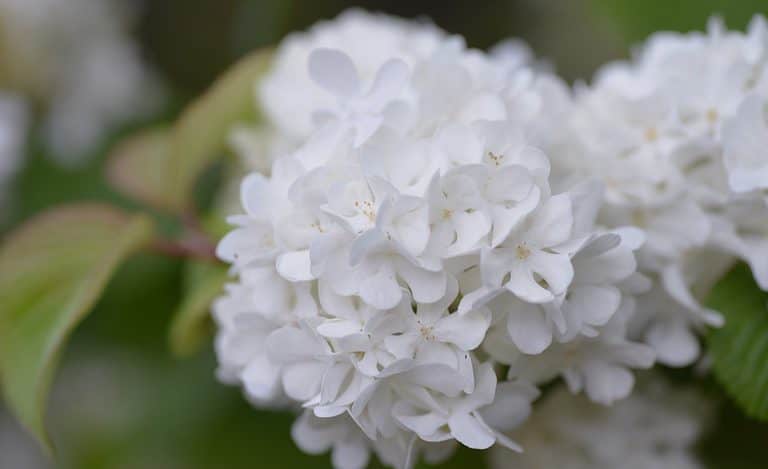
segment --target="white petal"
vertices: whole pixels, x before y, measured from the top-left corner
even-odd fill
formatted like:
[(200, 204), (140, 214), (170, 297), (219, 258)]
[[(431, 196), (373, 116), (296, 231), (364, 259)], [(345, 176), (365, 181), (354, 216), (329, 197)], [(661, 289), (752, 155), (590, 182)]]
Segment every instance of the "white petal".
[(612, 233), (605, 233), (600, 235), (595, 236), (579, 250), (579, 255), (586, 257), (592, 257), (600, 255), (608, 251), (613, 249), (621, 244), (621, 238), (618, 234)]
[(341, 435), (331, 426), (321, 424), (308, 410), (298, 418), (294, 423), (291, 429), (291, 434), (294, 441), (301, 450), (309, 454), (321, 454), (331, 448), (334, 442)]
[(248, 395), (253, 398), (264, 401), (272, 399), (275, 397), (279, 389), (280, 377), (280, 367), (272, 362), (265, 354), (254, 356), (241, 374), (241, 379)]
[(486, 193), (490, 200), (497, 203), (513, 202), (517, 202), (522, 200), (530, 194), (533, 186), (533, 180), (529, 172), (522, 166), (506, 166), (496, 171), (491, 175), (486, 183)]
[(328, 234), (318, 236), (313, 239), (310, 245), (310, 255), (312, 266), (312, 272), (315, 276), (319, 276), (324, 270), (324, 268), (328, 260), (341, 250), (343, 240), (341, 236), (337, 236)]
[(259, 173), (251, 173), (241, 182), (241, 200), (244, 208), (247, 214), (256, 219), (265, 220), (269, 219), (269, 215), (272, 208), (270, 205), (271, 201), (269, 184), (269, 180), (263, 175)]
[(545, 303), (554, 300), (554, 295), (547, 289), (541, 286), (534, 278), (533, 272), (527, 264), (522, 262), (516, 262), (511, 267), (509, 271), (510, 276), (508, 281), (503, 287), (524, 301), (532, 303)]
[(284, 363), (294, 361), (301, 361), (313, 356), (325, 353), (323, 340), (304, 328), (299, 328), (292, 326), (286, 326), (272, 332), (266, 339), (266, 348), (272, 360), (279, 363)]
[(355, 266), (359, 265), (366, 255), (377, 252), (381, 252), (387, 249), (389, 243), (386, 237), (382, 231), (377, 229), (371, 229), (357, 237), (351, 244), (349, 257), (351, 265)]
[(415, 266), (407, 261), (401, 260), (398, 264), (398, 272), (403, 279), (409, 286), (413, 295), (414, 300), (421, 303), (432, 303), (438, 301), (443, 298), (447, 290), (448, 282), (446, 273), (443, 271), (434, 272)]
[(491, 246), (494, 247), (499, 245), (506, 239), (510, 232), (518, 226), (522, 220), (532, 212), (539, 203), (541, 196), (541, 190), (536, 186), (534, 186), (527, 197), (518, 203), (514, 204), (509, 207), (505, 205), (495, 205), (492, 207), (493, 221), (493, 230)]
[(424, 439), (430, 438), (437, 434), (440, 427), (446, 424), (446, 419), (436, 413), (422, 410), (415, 407), (403, 401), (395, 405), (392, 411), (393, 416), (404, 426), (417, 434)]
[(426, 205), (422, 199), (414, 197), (401, 196), (394, 207), (395, 214), (391, 222), (391, 228), (397, 236), (397, 239), (408, 252), (410, 255), (419, 255), (425, 248), (429, 240), (429, 233), (428, 210)]
[(420, 341), (420, 336), (415, 333), (405, 333), (398, 335), (391, 335), (385, 338), (385, 343), (386, 349), (396, 357), (399, 358), (413, 358), (416, 348), (417, 343)]
[(649, 345), (652, 346), (656, 353), (656, 357), (658, 361), (669, 366), (680, 367), (689, 365), (695, 361), (698, 357), (700, 352), (700, 348), (698, 340), (684, 321), (666, 321), (657, 323), (649, 329), (646, 335), (646, 339)]
[(363, 115), (356, 117), (354, 123), (355, 135), (353, 144), (355, 148), (357, 148), (364, 144), (380, 127), (384, 117), (377, 115)]
[(571, 200), (567, 194), (558, 194), (550, 198), (541, 204), (536, 211), (530, 227), (526, 235), (530, 239), (535, 241), (539, 246), (548, 247), (553, 247), (568, 240), (571, 235), (573, 224), (573, 217)]
[(621, 293), (615, 287), (607, 286), (596, 286), (586, 285), (584, 286), (574, 287), (569, 293), (566, 305), (568, 315), (573, 315), (581, 321), (592, 326), (601, 326), (608, 322), (618, 309), (621, 301)]
[(599, 284), (616, 283), (625, 279), (631, 275), (636, 271), (637, 265), (634, 254), (631, 250), (621, 245), (615, 248), (594, 256), (589, 255), (595, 251), (589, 243), (573, 257), (573, 261), (576, 271), (576, 278), (575, 282), (595, 284)]
[(272, 259), (276, 251), (275, 247), (264, 241), (265, 236), (270, 234), (272, 227), (264, 224), (256, 224), (243, 228), (238, 228), (228, 233), (218, 244), (216, 250), (216, 254), (218, 258), (228, 263), (242, 266), (247, 265), (253, 262), (265, 262)]
[(496, 440), (494, 433), (481, 423), (474, 417), (467, 413), (460, 413), (451, 416), (448, 423), (452, 435), (458, 441), (469, 448), (476, 449), (486, 449), (492, 446)]
[(319, 391), (321, 380), (326, 368), (324, 364), (314, 361), (300, 362), (285, 366), (282, 378), (284, 388), (287, 395), (292, 398), (298, 401), (305, 401), (315, 396)]
[(536, 387), (530, 384), (520, 381), (516, 382), (503, 382), (498, 384), (495, 395), (494, 402), (482, 409), (482, 415), (485, 422), (493, 428), (504, 431), (508, 431), (518, 427), (530, 416), (532, 409), (532, 401), (538, 397), (540, 393)]
[(573, 267), (568, 256), (564, 254), (556, 254), (543, 251), (534, 251), (528, 260), (531, 270), (537, 274), (545, 280), (547, 284), (547, 289), (555, 295), (557, 295), (565, 292), (573, 279), (574, 273)]
[(347, 54), (338, 50), (322, 48), (313, 50), (309, 57), (309, 73), (311, 78), (318, 84), (330, 92), (340, 97), (350, 98), (360, 94), (360, 84), (357, 71), (354, 64)]
[(454, 367), (440, 364), (421, 364), (414, 367), (408, 371), (408, 379), (415, 384), (440, 392), (448, 396), (458, 396), (464, 389), (466, 384), (461, 375)]
[(321, 391), (320, 403), (323, 405), (336, 405), (341, 398), (341, 394), (345, 392), (346, 387), (349, 383), (348, 377), (354, 377), (355, 370), (351, 364), (342, 362), (338, 362), (326, 368), (323, 373), (320, 387)]
[(768, 126), (765, 119), (764, 101), (760, 96), (752, 95), (744, 99), (734, 117), (725, 123), (723, 129), (724, 157), (725, 164), (729, 174), (729, 185), (734, 192), (747, 192), (768, 187), (768, 159), (764, 156), (768, 146)]
[(239, 229), (235, 229), (224, 236), (217, 245), (216, 250), (216, 257), (227, 263), (231, 264), (237, 261), (238, 257), (244, 238), (244, 230)]
[(634, 384), (634, 377), (632, 373), (623, 367), (602, 362), (590, 362), (584, 369), (586, 389), (588, 395), (592, 401), (606, 405), (610, 404), (617, 400), (622, 399), (629, 395)]
[(572, 199), (574, 216), (574, 235), (581, 236), (593, 231), (598, 214), (603, 202), (603, 184), (593, 180), (578, 184), (569, 190)]
[(475, 310), (463, 315), (456, 313), (451, 314), (444, 318), (438, 321), (433, 330), (435, 336), (439, 341), (453, 343), (463, 350), (467, 351), (472, 350), (480, 345), (490, 324), (491, 318), (490, 311), (483, 309)]
[(768, 239), (757, 236), (742, 240), (745, 248), (742, 255), (752, 270), (755, 280), (763, 291), (768, 291)]
[(460, 314), (465, 314), (468, 312), (483, 306), (503, 292), (503, 290), (497, 288), (481, 287), (465, 294), (460, 301), (457, 313)]
[(512, 340), (519, 349), (524, 353), (534, 355), (541, 353), (548, 348), (552, 341), (552, 328), (548, 322), (542, 310), (534, 305), (525, 305), (524, 309), (520, 310), (513, 310), (508, 313), (507, 326), (507, 330)]
[(479, 210), (471, 213), (454, 214), (455, 222), (456, 241), (449, 249), (450, 255), (455, 255), (467, 253), (477, 248), (480, 241), (491, 230), (491, 223), (487, 215)]
[(417, 350), (416, 358), (418, 363), (423, 364), (442, 364), (454, 370), (458, 370), (458, 355), (463, 352), (459, 351), (454, 347), (449, 344), (436, 341), (422, 341)]
[(364, 469), (368, 464), (370, 457), (370, 451), (362, 438), (337, 441), (333, 448), (332, 459), (334, 469)]
[(510, 450), (520, 453), (525, 452), (522, 446), (502, 433), (495, 432), (496, 442), (497, 443)]
[(398, 59), (392, 59), (383, 64), (378, 71), (373, 84), (369, 93), (366, 97), (367, 102), (375, 109), (382, 109), (384, 105), (397, 96), (406, 84), (409, 76), (409, 69), (406, 63)]
[(475, 95), (465, 106), (460, 113), (459, 119), (464, 122), (475, 122), (479, 120), (489, 120), (496, 121), (505, 119), (507, 117), (504, 103), (499, 95), (492, 93), (484, 93)]
[(361, 333), (361, 327), (359, 322), (342, 319), (330, 319), (319, 325), (317, 328), (318, 333), (326, 337), (333, 338), (340, 338)]
[(494, 400), (497, 386), (497, 378), (491, 362), (487, 362), (482, 364), (475, 366), (476, 380), (476, 384), (475, 389), (464, 398), (462, 403), (454, 406), (455, 409), (468, 412), (472, 412), (486, 406), (491, 404)]
[(377, 273), (366, 278), (361, 281), (359, 291), (360, 297), (368, 304), (378, 309), (385, 310), (394, 308), (401, 300), (403, 292), (394, 275), (389, 269), (381, 267)]
[(277, 258), (276, 265), (277, 270), (283, 278), (292, 282), (300, 282), (313, 280), (314, 276), (311, 271), (310, 250), (302, 250), (284, 253)]

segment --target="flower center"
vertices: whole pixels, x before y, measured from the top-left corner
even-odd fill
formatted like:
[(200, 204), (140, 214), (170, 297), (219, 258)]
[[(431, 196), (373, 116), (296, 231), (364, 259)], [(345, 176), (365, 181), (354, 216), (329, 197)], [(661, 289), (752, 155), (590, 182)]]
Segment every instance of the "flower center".
[(433, 327), (420, 324), (419, 329), (420, 332), (424, 339), (428, 341), (434, 341), (436, 338), (433, 331)]
[(368, 200), (361, 201), (355, 201), (354, 205), (358, 211), (368, 218), (371, 222), (375, 221), (376, 215), (376, 211), (374, 206), (372, 202)]
[(653, 142), (657, 140), (659, 136), (658, 133), (657, 129), (654, 127), (650, 127), (645, 130), (645, 139), (650, 142)]
[(500, 166), (502, 163), (504, 159), (504, 155), (502, 154), (496, 154), (490, 151), (489, 150), (488, 155), (488, 156), (491, 160), (496, 166)]
[(719, 117), (719, 115), (717, 110), (713, 108), (709, 108), (706, 113), (706, 120), (711, 124), (715, 124)]
[(640, 227), (645, 227), (647, 224), (647, 217), (645, 213), (641, 210), (634, 210), (631, 215), (631, 219), (633, 224)]
[(274, 247), (275, 245), (274, 239), (272, 233), (267, 233), (263, 234), (261, 238), (262, 246), (270, 248)]
[(520, 260), (526, 260), (531, 255), (531, 251), (527, 246), (525, 242), (518, 244), (515, 249), (516, 257)]

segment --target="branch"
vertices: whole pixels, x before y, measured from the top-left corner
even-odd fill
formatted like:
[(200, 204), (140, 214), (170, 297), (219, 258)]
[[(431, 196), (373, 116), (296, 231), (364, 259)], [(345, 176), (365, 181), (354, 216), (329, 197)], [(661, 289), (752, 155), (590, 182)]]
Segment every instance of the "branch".
[(208, 238), (197, 233), (191, 233), (186, 237), (178, 240), (156, 239), (150, 244), (149, 249), (154, 252), (170, 257), (187, 259), (191, 258), (208, 262), (219, 262), (215, 252), (215, 246)]

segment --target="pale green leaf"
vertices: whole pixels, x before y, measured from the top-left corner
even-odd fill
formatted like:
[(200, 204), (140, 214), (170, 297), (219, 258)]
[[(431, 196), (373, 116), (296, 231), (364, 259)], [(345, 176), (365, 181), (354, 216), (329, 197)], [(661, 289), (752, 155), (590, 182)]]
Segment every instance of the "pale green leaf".
[(182, 357), (191, 355), (209, 338), (211, 331), (211, 321), (210, 310), (212, 302), (223, 293), (223, 288), (228, 278), (226, 265), (207, 263), (199, 261), (190, 261), (186, 267), (185, 275), (184, 298), (172, 321), (169, 338), (171, 349), (175, 355)]
[(213, 84), (210, 89), (188, 107), (182, 114), (172, 129), (172, 144), (169, 169), (169, 188), (180, 200), (191, 200), (190, 194), (197, 179), (201, 172), (225, 152), (230, 131), (239, 122), (254, 122), (259, 118), (254, 93), (259, 79), (267, 70), (270, 64), (271, 51), (265, 50), (255, 52), (243, 58)]
[(763, 420), (768, 420), (768, 293), (761, 291), (753, 280), (751, 272), (744, 266), (740, 265), (732, 271), (713, 288), (708, 301), (709, 306), (723, 313), (726, 324), (721, 328), (711, 331), (707, 339), (709, 351), (713, 359), (715, 375), (729, 394), (749, 416)]
[(112, 151), (108, 167), (108, 176), (113, 185), (124, 195), (153, 207), (179, 214), (192, 212), (192, 195), (196, 181), (209, 166), (226, 153), (227, 143), (230, 133), (236, 124), (243, 122), (252, 125), (258, 121), (259, 114), (254, 93), (259, 79), (269, 67), (271, 51), (257, 51), (242, 59), (223, 75), (201, 96), (184, 109), (174, 125), (167, 129), (154, 129), (138, 133), (123, 140)]
[(101, 295), (110, 278), (122, 261), (145, 244), (152, 236), (152, 222), (143, 215), (130, 215), (109, 206), (98, 204), (75, 204), (48, 211), (30, 220), (8, 236), (0, 247), (0, 379), (7, 406), (17, 417), (46, 447), (50, 446), (44, 426), (44, 413), (49, 387), (62, 345), (77, 324), (81, 321)]
[(614, 29), (630, 42), (641, 41), (654, 32), (667, 30), (687, 32), (693, 30), (701, 31), (705, 29), (709, 18), (713, 16), (722, 17), (730, 28), (743, 29), (752, 16), (759, 13), (765, 14), (768, 10), (765, 0), (678, 0), (674, 1), (664, 0), (591, 0), (591, 4), (598, 15), (605, 17), (609, 20), (608, 26)]
[(181, 194), (171, 190), (168, 181), (171, 169), (170, 150), (170, 132), (166, 129), (150, 129), (130, 136), (118, 143), (112, 151), (109, 158), (107, 169), (107, 177), (114, 187), (125, 196), (153, 207), (173, 213), (178, 213), (184, 210), (186, 203)]

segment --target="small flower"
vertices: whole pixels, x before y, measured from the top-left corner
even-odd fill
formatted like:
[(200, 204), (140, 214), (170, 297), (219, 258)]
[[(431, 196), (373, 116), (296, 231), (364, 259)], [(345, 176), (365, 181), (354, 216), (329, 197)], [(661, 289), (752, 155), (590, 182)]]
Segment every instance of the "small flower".
[(557, 195), (544, 202), (525, 221), (518, 229), (512, 231), (507, 239), (500, 245), (492, 249), (483, 249), (481, 268), (484, 283), (492, 288), (505, 289), (526, 302), (535, 303), (544, 303), (554, 300), (555, 296), (564, 292), (573, 278), (573, 267), (568, 253), (558, 252), (558, 246), (571, 238), (573, 220), (570, 198), (566, 195)]
[(634, 377), (629, 369), (636, 368), (643, 369), (651, 367), (654, 362), (654, 351), (648, 346), (626, 340), (621, 320), (615, 320), (595, 338), (581, 338), (562, 344), (554, 344), (542, 355), (523, 355), (507, 342), (503, 336), (495, 333), (488, 343), (490, 353), (501, 362), (510, 364), (509, 377), (527, 380), (534, 383), (542, 383), (554, 377), (561, 374), (572, 393), (584, 391), (592, 401), (607, 405), (628, 396), (634, 384)]
[(359, 147), (372, 136), (387, 119), (399, 111), (397, 108), (406, 104), (399, 100), (408, 79), (408, 66), (398, 58), (388, 61), (379, 69), (369, 90), (364, 92), (355, 66), (347, 54), (338, 50), (319, 48), (310, 54), (308, 65), (311, 78), (322, 88), (333, 95), (338, 102), (337, 107), (316, 111), (314, 118), (317, 123), (334, 125), (336, 132), (342, 133), (348, 130), (354, 135), (353, 146)]
[[(393, 414), (398, 422), (414, 432), (426, 441), (438, 442), (453, 438), (471, 449), (486, 449), (497, 442), (513, 450), (522, 451), (518, 445), (489, 426), (481, 415), (484, 408), (493, 404), (497, 390), (497, 381), (490, 364), (479, 365), (476, 373), (478, 377), (475, 391), (469, 394), (452, 397), (437, 397), (419, 402), (398, 401), (393, 408)], [(517, 400), (506, 400), (507, 404), (518, 403), (522, 408), (508, 408), (502, 409), (507, 415), (517, 413), (528, 414), (530, 407), (530, 402), (538, 396), (538, 391), (534, 388), (523, 385), (500, 387), (506, 393), (517, 396)]]

